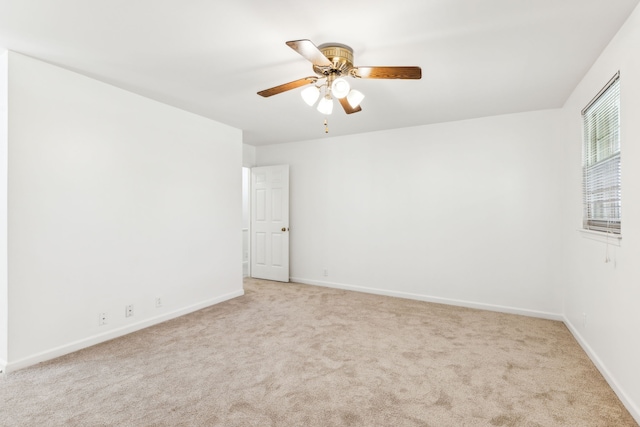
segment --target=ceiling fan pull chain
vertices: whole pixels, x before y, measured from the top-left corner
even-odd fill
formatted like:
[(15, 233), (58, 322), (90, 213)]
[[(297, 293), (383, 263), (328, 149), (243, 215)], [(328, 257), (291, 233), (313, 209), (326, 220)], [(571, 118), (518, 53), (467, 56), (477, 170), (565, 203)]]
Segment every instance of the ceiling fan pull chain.
[(328, 133), (329, 132), (328, 127), (328, 122), (326, 118), (324, 119), (325, 133)]

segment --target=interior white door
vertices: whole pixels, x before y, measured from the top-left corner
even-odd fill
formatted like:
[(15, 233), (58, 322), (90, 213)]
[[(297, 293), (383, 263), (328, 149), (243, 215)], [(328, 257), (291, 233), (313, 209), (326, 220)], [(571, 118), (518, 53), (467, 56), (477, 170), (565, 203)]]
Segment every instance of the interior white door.
[(284, 165), (252, 168), (251, 205), (251, 277), (285, 282), (289, 282), (289, 165)]

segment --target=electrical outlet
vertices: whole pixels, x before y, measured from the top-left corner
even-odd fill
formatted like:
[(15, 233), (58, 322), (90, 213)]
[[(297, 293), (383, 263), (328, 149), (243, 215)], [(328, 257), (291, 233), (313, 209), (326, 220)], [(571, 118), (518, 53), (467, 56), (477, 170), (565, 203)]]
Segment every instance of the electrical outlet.
[(100, 312), (98, 316), (98, 324), (99, 326), (103, 326), (107, 324), (108, 322), (108, 316), (106, 312)]
[(328, 276), (328, 269), (325, 268), (323, 271), (323, 276), (326, 277)]
[(125, 307), (125, 317), (132, 317), (134, 313), (134, 309), (133, 304), (131, 304), (126, 306)]
[(162, 298), (160, 297), (156, 297), (155, 301), (155, 305), (157, 309), (158, 308), (162, 307)]
[(583, 319), (582, 317), (583, 328), (586, 328), (587, 324), (587, 315), (588, 314), (584, 313), (582, 315)]

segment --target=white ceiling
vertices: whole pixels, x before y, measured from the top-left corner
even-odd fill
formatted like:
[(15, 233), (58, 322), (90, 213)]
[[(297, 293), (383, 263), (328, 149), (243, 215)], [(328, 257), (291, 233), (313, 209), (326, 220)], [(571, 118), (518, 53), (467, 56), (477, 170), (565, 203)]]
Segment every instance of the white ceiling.
[[(399, 0), (392, 2), (376, 2), (361, 0), (313, 2), (297, 0), (100, 0), (0, 0), (0, 46), (55, 64), (243, 130), (245, 144), (259, 145), (318, 138), (518, 112), (561, 107), (565, 100), (640, 0)], [(347, 116), (337, 105), (329, 120), (329, 135), (324, 135), (323, 116), (302, 102), (298, 89), (268, 98), (259, 97), (255, 92), (314, 74), (310, 63), (284, 44), (286, 40), (309, 39), (315, 43), (338, 42), (353, 47), (356, 65), (412, 65), (422, 67), (423, 80), (350, 80), (353, 86), (366, 94), (361, 112)]]

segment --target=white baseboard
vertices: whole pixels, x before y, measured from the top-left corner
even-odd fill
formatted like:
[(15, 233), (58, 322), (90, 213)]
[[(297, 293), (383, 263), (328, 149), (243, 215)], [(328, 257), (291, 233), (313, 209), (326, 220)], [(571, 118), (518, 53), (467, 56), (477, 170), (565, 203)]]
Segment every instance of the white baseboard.
[(565, 320), (561, 314), (525, 309), (474, 302), (468, 301), (437, 297), (420, 294), (411, 293), (352, 285), (290, 277), (292, 282), (332, 288), (362, 292), (374, 294), (422, 301), (485, 310), (497, 312), (521, 315), (559, 321)]
[(150, 318), (141, 321), (136, 323), (112, 330), (51, 349), (10, 363), (0, 360), (0, 370), (6, 374), (21, 369), (77, 351), (134, 332), (202, 309), (243, 295), (245, 290), (241, 289), (240, 290), (229, 293), (185, 307)]
[(579, 332), (577, 328), (565, 317), (563, 320), (565, 324), (574, 337), (600, 372), (626, 408), (638, 424), (640, 424), (640, 409), (628, 396), (620, 386), (618, 382), (595, 352), (589, 345)]

